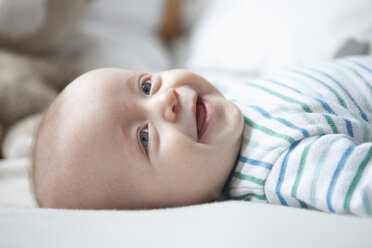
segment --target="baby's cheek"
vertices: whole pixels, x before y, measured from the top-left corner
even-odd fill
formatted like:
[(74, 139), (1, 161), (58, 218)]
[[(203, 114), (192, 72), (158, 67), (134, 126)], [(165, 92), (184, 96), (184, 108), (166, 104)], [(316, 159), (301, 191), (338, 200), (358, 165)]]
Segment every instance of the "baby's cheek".
[(188, 137), (176, 131), (170, 130), (168, 132), (164, 132), (161, 137), (159, 151), (160, 160), (164, 163), (169, 162), (176, 165), (181, 163), (184, 161), (188, 161), (192, 158), (193, 154), (197, 153), (198, 149), (193, 141)]

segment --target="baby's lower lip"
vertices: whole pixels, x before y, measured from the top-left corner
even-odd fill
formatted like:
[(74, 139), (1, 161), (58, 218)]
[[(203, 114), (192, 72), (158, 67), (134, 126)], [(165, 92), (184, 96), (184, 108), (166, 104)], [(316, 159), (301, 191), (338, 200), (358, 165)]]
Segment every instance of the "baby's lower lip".
[[(199, 97), (198, 96), (197, 102), (197, 125), (198, 139), (201, 139), (208, 129), (208, 128), (213, 120), (214, 114), (214, 105), (209, 101), (203, 98)], [(198, 120), (198, 114), (199, 114), (199, 118), (203, 118), (203, 120), (199, 120), (199, 123)], [(198, 112), (198, 110), (203, 112), (203, 114), (199, 113)]]

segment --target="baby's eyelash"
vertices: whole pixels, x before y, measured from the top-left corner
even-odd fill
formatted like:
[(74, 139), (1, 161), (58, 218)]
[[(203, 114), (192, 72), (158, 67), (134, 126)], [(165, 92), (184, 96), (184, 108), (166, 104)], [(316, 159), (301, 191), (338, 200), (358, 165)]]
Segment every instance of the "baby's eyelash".
[(148, 127), (146, 127), (142, 129), (139, 132), (139, 139), (141, 143), (141, 144), (144, 148), (146, 151), (148, 146), (149, 140), (149, 136), (150, 136), (149, 132)]

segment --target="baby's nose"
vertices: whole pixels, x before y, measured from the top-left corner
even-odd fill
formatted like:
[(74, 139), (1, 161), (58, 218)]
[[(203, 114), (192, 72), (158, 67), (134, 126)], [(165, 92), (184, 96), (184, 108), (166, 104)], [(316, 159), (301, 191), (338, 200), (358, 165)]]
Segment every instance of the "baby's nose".
[(160, 96), (160, 109), (161, 113), (160, 113), (165, 120), (171, 122), (175, 122), (177, 118), (178, 100), (179, 96), (177, 92), (174, 88), (171, 88), (166, 91)]

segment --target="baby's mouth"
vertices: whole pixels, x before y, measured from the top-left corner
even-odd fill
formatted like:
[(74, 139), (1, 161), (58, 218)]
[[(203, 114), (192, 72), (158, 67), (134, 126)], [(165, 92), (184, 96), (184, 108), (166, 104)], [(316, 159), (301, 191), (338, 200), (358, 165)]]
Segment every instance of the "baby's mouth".
[(198, 97), (196, 103), (196, 123), (198, 139), (199, 139), (204, 135), (207, 130), (208, 127), (212, 120), (213, 116), (214, 109), (212, 104), (208, 101), (207, 100), (200, 97)]

